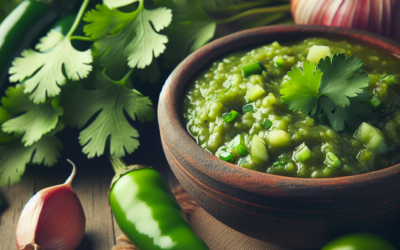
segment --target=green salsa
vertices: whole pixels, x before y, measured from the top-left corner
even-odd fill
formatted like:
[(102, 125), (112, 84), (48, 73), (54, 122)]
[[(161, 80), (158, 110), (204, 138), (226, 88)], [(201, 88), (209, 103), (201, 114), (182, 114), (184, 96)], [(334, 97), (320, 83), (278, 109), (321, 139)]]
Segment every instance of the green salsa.
[[(333, 41), (317, 38), (310, 38), (298, 43), (283, 46), (276, 42), (250, 50), (229, 54), (207, 66), (193, 81), (187, 88), (182, 107), (183, 119), (189, 132), (196, 140), (199, 145), (223, 160), (245, 168), (276, 175), (317, 178), (353, 175), (381, 169), (400, 162), (400, 86), (398, 82), (400, 63), (399, 59), (364, 45), (341, 41)], [(329, 46), (330, 51), (328, 56), (338, 53), (345, 53), (347, 57), (355, 54), (363, 63), (362, 70), (366, 72), (371, 80), (366, 90), (371, 99), (369, 103), (372, 113), (359, 127), (356, 131), (346, 128), (342, 131), (337, 132), (321, 120), (312, 115), (290, 110), (282, 101), (280, 91), (284, 82), (288, 81), (288, 73), (294, 67), (301, 67), (307, 60), (310, 48), (315, 45)]]

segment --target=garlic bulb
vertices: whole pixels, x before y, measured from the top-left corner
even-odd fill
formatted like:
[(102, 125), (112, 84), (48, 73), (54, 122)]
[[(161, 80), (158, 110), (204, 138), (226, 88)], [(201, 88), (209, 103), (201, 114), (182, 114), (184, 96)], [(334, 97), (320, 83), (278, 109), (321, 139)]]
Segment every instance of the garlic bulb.
[(378, 34), (400, 41), (400, 0), (291, 0), (291, 11), (296, 24), (324, 25), (358, 29), (369, 31)]
[(46, 250), (74, 250), (79, 244), (84, 236), (85, 226), (85, 217), (81, 203), (71, 187), (71, 183), (76, 171), (75, 165), (70, 161), (73, 166), (72, 174), (64, 184), (51, 187), (42, 190), (35, 194), (24, 207), (18, 222), (16, 232), (16, 245), (18, 250), (35, 250), (39, 249)]

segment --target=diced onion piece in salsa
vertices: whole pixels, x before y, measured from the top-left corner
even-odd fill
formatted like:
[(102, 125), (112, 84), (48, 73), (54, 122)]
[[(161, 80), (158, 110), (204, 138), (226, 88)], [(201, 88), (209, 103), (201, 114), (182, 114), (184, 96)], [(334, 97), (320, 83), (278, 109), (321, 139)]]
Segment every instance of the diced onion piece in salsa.
[(256, 85), (248, 91), (246, 97), (247, 97), (249, 101), (255, 101), (265, 95), (266, 91), (260, 86), (258, 85)]
[(269, 158), (266, 147), (263, 141), (258, 135), (254, 135), (252, 140), (251, 149), (251, 157), (252, 161), (258, 164), (261, 164), (267, 162)]
[(268, 142), (271, 147), (277, 148), (281, 148), (286, 147), (291, 145), (291, 135), (286, 132), (282, 130), (273, 130), (275, 131), (271, 131), (268, 135)]
[(307, 57), (307, 61), (315, 63), (318, 63), (320, 60), (321, 59), (326, 57), (330, 51), (330, 50), (329, 46), (315, 45), (313, 45), (310, 49), (308, 54)]

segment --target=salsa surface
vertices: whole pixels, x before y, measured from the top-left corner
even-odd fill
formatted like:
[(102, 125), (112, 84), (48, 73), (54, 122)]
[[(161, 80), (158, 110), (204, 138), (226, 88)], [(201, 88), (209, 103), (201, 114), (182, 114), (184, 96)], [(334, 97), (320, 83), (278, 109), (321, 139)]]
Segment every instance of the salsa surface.
[[(276, 42), (247, 51), (232, 53), (206, 67), (189, 85), (186, 91), (182, 107), (183, 119), (189, 132), (196, 140), (199, 145), (220, 158), (226, 159), (222, 153), (242, 138), (245, 148), (239, 153), (234, 149), (233, 156), (229, 161), (242, 167), (266, 173), (286, 176), (319, 178), (352, 175), (373, 171), (393, 165), (400, 162), (400, 126), (400, 84), (390, 85), (383, 78), (383, 74), (390, 74), (399, 79), (400, 60), (364, 45), (354, 44), (344, 41), (333, 41), (317, 38), (311, 38), (292, 45), (284, 46)], [(381, 131), (388, 149), (384, 154), (370, 148), (354, 137), (354, 131), (348, 130), (337, 132), (306, 114), (289, 110), (281, 102), (280, 88), (283, 82), (287, 80), (287, 72), (295, 66), (300, 67), (305, 60), (312, 45), (325, 45), (330, 47), (330, 54), (344, 53), (348, 56), (355, 55), (364, 62), (363, 70), (368, 73), (371, 81), (367, 90), (371, 97), (379, 100), (381, 104), (372, 110), (374, 115), (365, 121)], [(253, 139), (255, 135), (262, 139), (268, 153), (268, 160), (263, 162), (255, 160), (251, 155)], [(262, 73), (244, 77), (239, 65), (258, 61), (267, 69)], [(303, 144), (310, 149), (311, 156), (303, 161), (297, 161), (295, 156)], [(340, 166), (335, 168), (324, 163), (328, 152), (333, 153), (340, 161)], [(246, 96), (257, 84), (266, 92), (250, 101)], [(223, 118), (232, 110), (239, 113), (230, 123)], [(243, 107), (250, 104), (253, 110), (245, 112)]]

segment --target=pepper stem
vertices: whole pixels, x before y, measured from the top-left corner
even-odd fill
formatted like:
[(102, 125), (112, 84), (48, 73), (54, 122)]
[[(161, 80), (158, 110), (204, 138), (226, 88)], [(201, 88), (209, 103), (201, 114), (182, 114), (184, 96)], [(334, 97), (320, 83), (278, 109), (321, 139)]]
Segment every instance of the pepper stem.
[(107, 155), (110, 161), (115, 172), (115, 175), (112, 180), (110, 189), (111, 189), (115, 182), (120, 179), (121, 176), (129, 172), (140, 169), (147, 168), (151, 168), (151, 167), (139, 165), (138, 164), (134, 165), (131, 165), (127, 166), (125, 162), (120, 158), (112, 154), (109, 153), (111, 152), (107, 152)]

